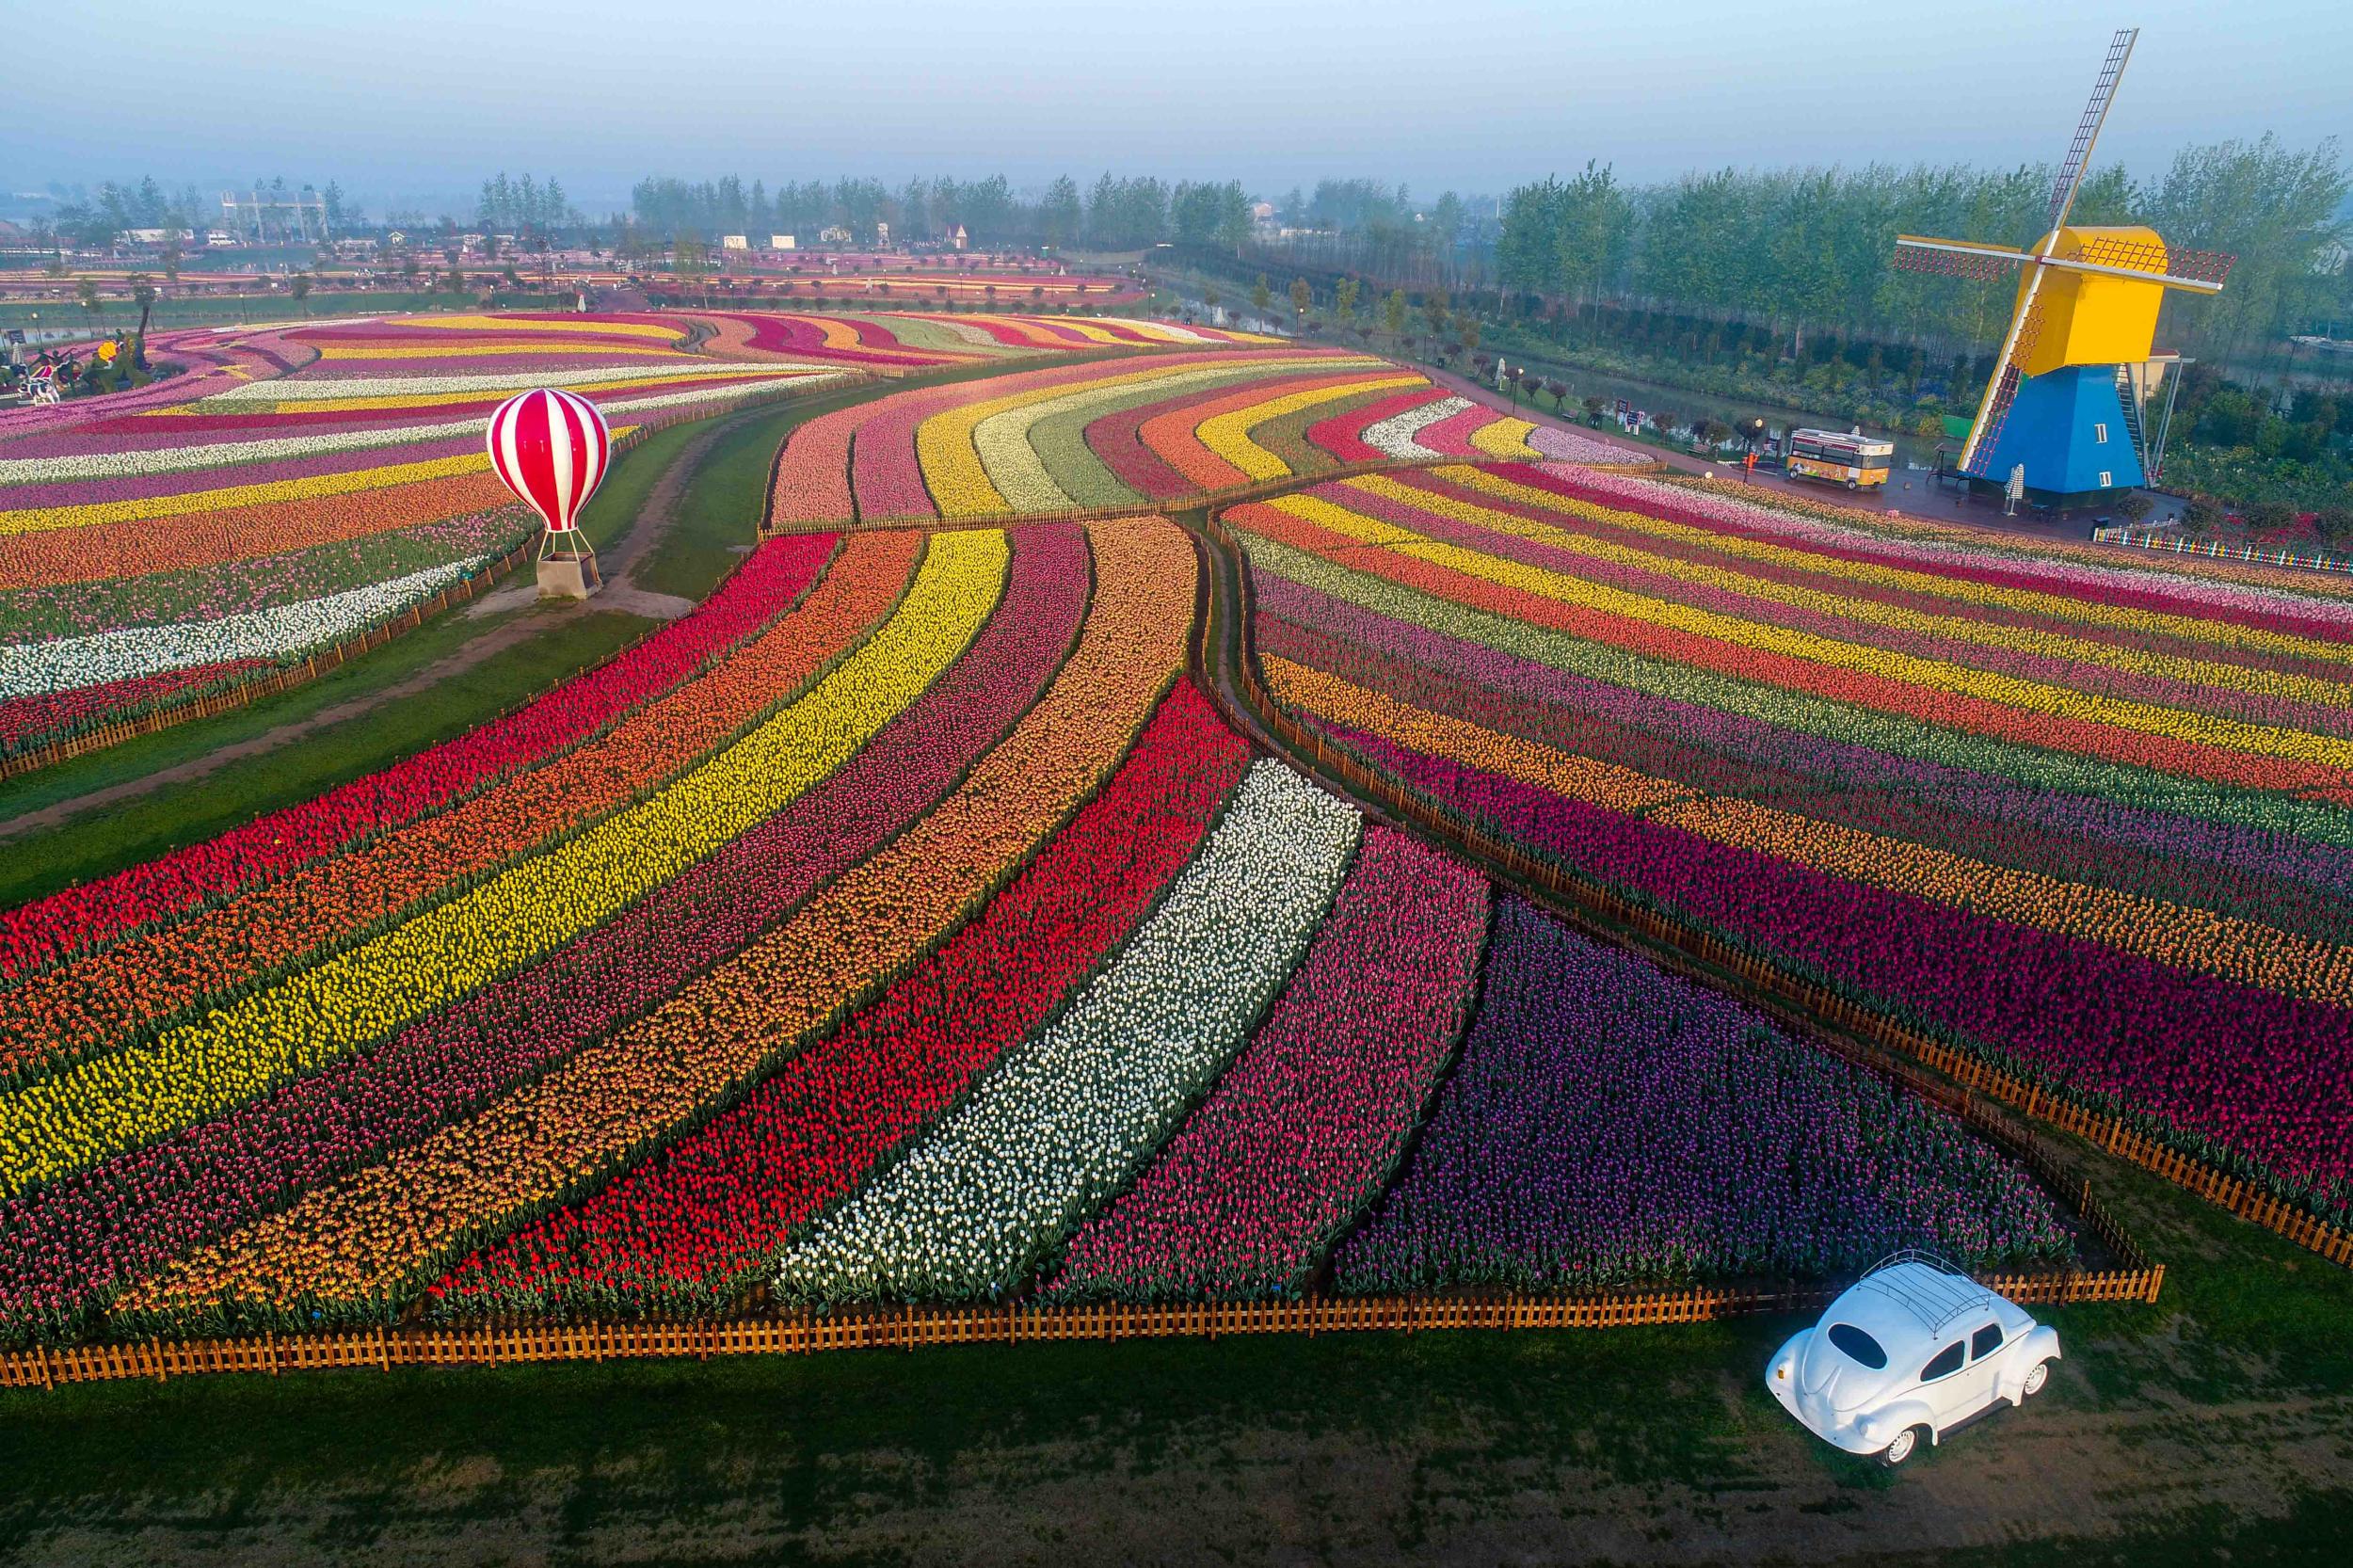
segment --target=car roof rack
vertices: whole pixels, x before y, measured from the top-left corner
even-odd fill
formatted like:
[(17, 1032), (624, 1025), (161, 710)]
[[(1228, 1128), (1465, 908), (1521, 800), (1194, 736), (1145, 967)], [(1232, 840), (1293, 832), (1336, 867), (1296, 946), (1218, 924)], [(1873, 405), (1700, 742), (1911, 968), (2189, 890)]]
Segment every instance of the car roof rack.
[[(1867, 1271), (1856, 1288), (1869, 1288), (1905, 1309), (1932, 1336), (1956, 1320), (1990, 1304), (1992, 1293), (1943, 1256), (1924, 1249), (1909, 1248), (1886, 1256)], [(1906, 1263), (1923, 1265), (1927, 1273), (1890, 1273)]]

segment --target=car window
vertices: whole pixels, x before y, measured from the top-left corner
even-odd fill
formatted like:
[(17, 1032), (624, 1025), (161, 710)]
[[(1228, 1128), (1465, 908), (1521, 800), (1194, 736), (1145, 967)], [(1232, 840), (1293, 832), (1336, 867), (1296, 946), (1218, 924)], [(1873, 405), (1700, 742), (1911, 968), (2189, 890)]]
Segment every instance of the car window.
[(1970, 1344), (1970, 1360), (1974, 1362), (1999, 1349), (2003, 1342), (2003, 1333), (1998, 1323), (1989, 1323), (1980, 1328), (1973, 1335)]
[(1962, 1367), (1964, 1347), (1961, 1342), (1957, 1341), (1943, 1350), (1925, 1366), (1920, 1375), (1922, 1382), (1930, 1382), (1951, 1375)]
[(1871, 1335), (1852, 1324), (1835, 1323), (1827, 1332), (1831, 1343), (1845, 1355), (1870, 1370), (1883, 1369), (1888, 1365), (1885, 1352)]

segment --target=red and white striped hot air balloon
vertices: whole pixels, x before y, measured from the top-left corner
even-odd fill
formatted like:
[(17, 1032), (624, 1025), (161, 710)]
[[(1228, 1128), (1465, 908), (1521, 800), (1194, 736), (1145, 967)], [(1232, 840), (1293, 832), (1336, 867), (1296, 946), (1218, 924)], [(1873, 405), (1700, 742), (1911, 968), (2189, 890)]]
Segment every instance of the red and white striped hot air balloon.
[(490, 416), (485, 440), (493, 469), (507, 488), (542, 516), (552, 535), (574, 531), (578, 514), (602, 480), (611, 456), (611, 435), (603, 417), (594, 406), (579, 396), (555, 389), (536, 389), (507, 399)]

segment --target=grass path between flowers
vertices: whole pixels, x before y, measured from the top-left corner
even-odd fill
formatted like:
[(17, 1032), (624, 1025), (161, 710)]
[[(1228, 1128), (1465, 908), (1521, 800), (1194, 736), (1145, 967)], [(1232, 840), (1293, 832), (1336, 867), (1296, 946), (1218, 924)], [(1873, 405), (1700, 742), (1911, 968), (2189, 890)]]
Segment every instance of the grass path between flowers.
[[(664, 590), (643, 590), (632, 579), (591, 601), (539, 604), (529, 574), (318, 680), (240, 711), (155, 733), (0, 786), (0, 842), (39, 846), (0, 856), (0, 904), (12, 904), (115, 870), (290, 804), (461, 733), (617, 651), (707, 594), (737, 558), (758, 515), (729, 485), (724, 494), (707, 493), (698, 468), (703, 454), (774, 442), (811, 409), (796, 403), (726, 421), (671, 426), (622, 456), (582, 523), (617, 583), (654, 547)], [(693, 558), (685, 567), (664, 559), (674, 546)]]
[(1593, 1333), (1439, 1334), (978, 1347), (779, 1358), (203, 1379), (0, 1395), (0, 1555), (21, 1563), (287, 1560), (654, 1562), (806, 1560), (850, 1563), (1710, 1561), (1984, 1564), (2339, 1561), (2353, 1506), (2345, 1461), (2353, 1453), (2353, 1276), (2080, 1145), (2072, 1152), (2172, 1270), (2158, 1306), (2052, 1308), (2068, 1353), (2044, 1397), (1956, 1434), (1899, 1476), (1835, 1454), (1798, 1431), (1763, 1391), (1760, 1369), (1794, 1319)]
[[(537, 604), (528, 573), (320, 680), (235, 712), (158, 732), (0, 785), (0, 907), (98, 876), (311, 796), (474, 727), (604, 659), (708, 596), (755, 538), (776, 448), (803, 421), (904, 389), (1000, 375), (1009, 365), (993, 361), (904, 380), (858, 383), (838, 392), (663, 428), (620, 456), (580, 520), (613, 586), (586, 604)], [(1067, 357), (1069, 362), (1127, 356), (1112, 350)]]

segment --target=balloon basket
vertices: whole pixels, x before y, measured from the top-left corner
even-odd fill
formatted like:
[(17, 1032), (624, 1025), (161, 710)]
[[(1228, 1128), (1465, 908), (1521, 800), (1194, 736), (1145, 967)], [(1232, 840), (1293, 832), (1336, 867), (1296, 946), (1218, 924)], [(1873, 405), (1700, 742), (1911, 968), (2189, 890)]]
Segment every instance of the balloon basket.
[(601, 589), (602, 582), (594, 552), (576, 530), (565, 530), (561, 534), (552, 531), (545, 536), (536, 566), (537, 591), (540, 598), (587, 599)]

